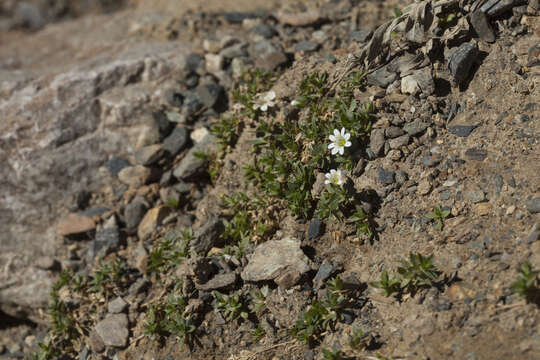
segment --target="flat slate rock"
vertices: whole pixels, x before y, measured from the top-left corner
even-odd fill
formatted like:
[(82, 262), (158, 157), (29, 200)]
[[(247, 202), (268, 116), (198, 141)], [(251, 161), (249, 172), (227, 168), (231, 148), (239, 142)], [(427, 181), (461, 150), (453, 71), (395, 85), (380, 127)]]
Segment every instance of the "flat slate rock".
[(281, 240), (268, 241), (258, 246), (253, 254), (250, 258), (248, 264), (241, 273), (241, 276), (244, 281), (264, 281), (273, 280), (290, 271), (296, 271), (301, 275), (311, 270), (309, 260), (300, 248), (301, 242), (295, 239), (289, 237)]
[(526, 209), (531, 213), (533, 214), (540, 213), (540, 197), (537, 197), (526, 201), (525, 206), (526, 204)]
[(477, 126), (475, 125), (452, 125), (454, 126), (450, 126), (448, 130), (453, 134), (460, 137), (468, 137)]
[(386, 170), (382, 168), (379, 168), (378, 171), (378, 181), (384, 184), (390, 184), (394, 183), (395, 179), (395, 173), (392, 171)]
[(482, 149), (473, 148), (469, 148), (465, 153), (465, 155), (469, 160), (473, 160), (482, 161), (487, 157), (487, 151)]
[(318, 238), (321, 234), (322, 223), (320, 219), (316, 218), (315, 218), (310, 222), (308, 230), (308, 239)]
[(478, 57), (479, 50), (477, 44), (473, 42), (468, 42), (470, 43), (465, 43), (459, 46), (458, 49), (451, 54), (448, 60), (448, 66), (456, 83), (460, 84), (464, 83), (469, 76), (472, 66)]
[(122, 347), (126, 347), (129, 334), (128, 325), (128, 319), (126, 314), (108, 314), (106, 318), (101, 321), (96, 325), (95, 330), (106, 346)]

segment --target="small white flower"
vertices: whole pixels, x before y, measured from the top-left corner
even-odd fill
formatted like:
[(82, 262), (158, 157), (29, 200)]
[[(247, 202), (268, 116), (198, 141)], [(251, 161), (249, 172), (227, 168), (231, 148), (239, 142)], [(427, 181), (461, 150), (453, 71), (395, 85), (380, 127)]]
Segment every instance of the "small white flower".
[(293, 106), (296, 106), (300, 104), (300, 103), (299, 101), (295, 99), (296, 100), (292, 100), (290, 104)]
[(330, 172), (325, 174), (326, 180), (325, 179), (325, 184), (330, 184), (330, 183), (341, 186), (343, 183), (342, 175), (340, 170), (331, 169)]
[(351, 134), (346, 132), (345, 128), (341, 128), (341, 132), (334, 128), (334, 134), (329, 136), (332, 143), (328, 145), (328, 149), (332, 149), (332, 155), (338, 154), (343, 155), (345, 147), (349, 147), (353, 144), (349, 141)]
[(274, 91), (270, 91), (260, 96), (259, 99), (255, 102), (254, 107), (255, 109), (259, 109), (264, 112), (268, 110), (268, 108), (274, 106), (275, 104), (273, 100), (277, 97)]

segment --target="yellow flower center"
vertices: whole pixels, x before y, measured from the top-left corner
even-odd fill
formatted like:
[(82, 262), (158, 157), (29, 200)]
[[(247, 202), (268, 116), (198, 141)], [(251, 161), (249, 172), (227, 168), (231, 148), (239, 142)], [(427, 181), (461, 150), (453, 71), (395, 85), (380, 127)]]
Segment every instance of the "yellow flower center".
[(340, 136), (337, 140), (337, 145), (340, 147), (344, 147), (346, 143), (346, 139), (344, 137)]

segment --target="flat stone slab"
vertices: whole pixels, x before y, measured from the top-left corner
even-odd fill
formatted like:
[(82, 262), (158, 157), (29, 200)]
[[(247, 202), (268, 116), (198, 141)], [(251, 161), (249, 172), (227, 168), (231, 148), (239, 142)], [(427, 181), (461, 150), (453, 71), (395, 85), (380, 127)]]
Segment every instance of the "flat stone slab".
[(281, 240), (268, 241), (258, 246), (250, 259), (248, 264), (241, 274), (242, 279), (246, 281), (262, 281), (273, 280), (277, 278), (285, 272), (295, 270), (302, 274), (310, 270), (309, 260), (300, 247), (300, 241), (292, 238), (286, 238)]
[(126, 347), (129, 334), (128, 325), (128, 319), (126, 314), (110, 314), (96, 325), (95, 329), (97, 333), (101, 338), (106, 346), (122, 347)]

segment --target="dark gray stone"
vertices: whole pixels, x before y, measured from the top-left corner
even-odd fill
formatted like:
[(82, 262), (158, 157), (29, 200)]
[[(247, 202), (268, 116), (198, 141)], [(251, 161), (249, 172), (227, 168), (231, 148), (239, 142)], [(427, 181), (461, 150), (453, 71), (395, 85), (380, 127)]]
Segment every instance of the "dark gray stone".
[(408, 144), (410, 140), (410, 136), (408, 135), (403, 135), (394, 139), (389, 140), (388, 142), (391, 149), (398, 149)]
[(40, 7), (35, 4), (30, 3), (32, 2), (20, 1), (15, 7), (14, 15), (16, 22), (25, 27), (32, 30), (37, 30), (41, 28), (45, 25), (45, 16)]
[(381, 68), (366, 76), (366, 80), (368, 84), (375, 85), (385, 88), (397, 79), (397, 72), (392, 72), (388, 71), (387, 66)]
[(155, 145), (151, 145), (144, 147), (140, 149), (135, 152), (135, 158), (138, 164), (145, 166), (149, 166), (154, 164), (160, 160), (164, 156), (164, 152), (161, 145), (157, 144)]
[(114, 158), (109, 159), (104, 165), (111, 175), (116, 176), (117, 176), (119, 172), (123, 169), (127, 167), (130, 167), (131, 165), (128, 161), (122, 158), (116, 157), (112, 157)]
[(488, 0), (481, 6), (479, 10), (485, 13), (490, 17), (496, 17), (500, 15), (514, 7), (522, 4), (526, 2), (522, 0)]
[(451, 54), (448, 60), (448, 66), (456, 83), (461, 84), (465, 82), (469, 76), (470, 71), (474, 63), (478, 56), (479, 51), (476, 43), (472, 42), (468, 42), (461, 45)]
[(431, 155), (427, 155), (421, 159), (423, 165), (427, 167), (433, 167), (439, 164), (441, 160), (441, 156), (437, 154), (429, 154)]
[(94, 217), (96, 216), (99, 217), (111, 210), (110, 209), (105, 207), (99, 206), (91, 208), (90, 209), (79, 212), (77, 214), (81, 216)]
[(188, 274), (191, 275), (198, 284), (204, 284), (208, 282), (212, 277), (218, 273), (219, 269), (214, 262), (212, 258), (203, 257), (203, 258), (190, 259), (187, 265), (188, 267)]
[(395, 180), (395, 173), (392, 171), (386, 170), (382, 168), (378, 168), (378, 181), (384, 184), (393, 184)]
[(372, 31), (368, 29), (362, 29), (360, 30), (354, 31), (349, 34), (349, 39), (353, 41), (360, 42), (365, 42), (369, 40), (372, 34)]
[(192, 93), (188, 93), (186, 96), (183, 107), (182, 106), (181, 114), (185, 119), (189, 119), (195, 115), (202, 109), (204, 105), (196, 94)]
[(408, 175), (405, 171), (401, 170), (399, 170), (395, 172), (395, 180), (397, 183), (401, 185), (405, 183), (408, 179)]
[(408, 123), (404, 125), (403, 130), (409, 134), (409, 135), (414, 136), (418, 135), (425, 131), (429, 126), (429, 124), (421, 121), (422, 120), (415, 120), (415, 121)]
[(259, 17), (257, 13), (251, 12), (241, 12), (236, 11), (232, 12), (228, 12), (224, 13), (224, 17), (226, 21), (230, 24), (242, 24), (243, 21), (247, 19), (253, 19)]
[(384, 147), (385, 141), (385, 129), (375, 129), (371, 131), (370, 140), (370, 149), (373, 153), (376, 156), (380, 155), (381, 152)]
[(215, 136), (208, 134), (198, 143), (192, 148), (190, 150), (174, 170), (173, 174), (177, 179), (186, 180), (197, 176), (204, 172), (206, 168), (207, 160), (199, 155), (202, 153), (206, 154), (210, 152), (215, 141)]
[(93, 245), (93, 254), (96, 255), (102, 253), (103, 256), (107, 255), (108, 253), (117, 248), (120, 244), (120, 231), (116, 226), (111, 228), (105, 228), (97, 231)]
[(482, 149), (473, 148), (470, 148), (465, 152), (465, 156), (470, 160), (483, 161), (487, 156), (487, 151)]
[(448, 130), (453, 134), (460, 137), (468, 137), (477, 126), (475, 125), (453, 125), (455, 126), (450, 126)]
[(126, 225), (126, 230), (129, 234), (136, 232), (138, 226), (140, 222), (146, 213), (149, 207), (148, 203), (146, 201), (143, 197), (137, 196), (127, 205), (124, 211), (124, 218)]
[(318, 43), (309, 41), (301, 41), (297, 43), (295, 47), (295, 52), (305, 51), (306, 52), (310, 52), (315, 51), (318, 49), (319, 45)]
[(212, 108), (219, 104), (219, 103), (223, 101), (225, 94), (223, 87), (218, 84), (211, 82), (202, 84), (197, 87), (196, 91), (197, 97), (198, 95), (200, 101), (208, 108)]
[(311, 239), (316, 238), (322, 235), (321, 232), (322, 223), (320, 219), (316, 218), (315, 218), (310, 222), (308, 230), (308, 239)]
[(481, 10), (477, 10), (472, 13), (471, 18), (471, 24), (476, 32), (479, 38), (487, 42), (491, 43), (495, 41), (495, 34), (490, 24), (486, 15)]
[(385, 132), (386, 137), (391, 139), (396, 138), (404, 134), (405, 132), (399, 127), (392, 126), (392, 127), (387, 128)]
[(195, 284), (198, 290), (207, 291), (222, 289), (230, 287), (236, 283), (237, 277), (236, 273), (232, 272), (227, 272), (229, 273), (218, 274), (213, 277), (204, 284)]
[(128, 294), (132, 296), (135, 296), (147, 290), (151, 284), (151, 283), (148, 279), (144, 278), (139, 278), (130, 286), (128, 290)]
[(168, 89), (165, 94), (166, 99), (168, 103), (172, 106), (177, 108), (181, 108), (183, 104), (184, 100), (184, 95), (180, 92), (174, 89)]
[(232, 59), (242, 57), (247, 57), (248, 55), (248, 51), (246, 50), (247, 44), (245, 43), (239, 43), (232, 45), (223, 49), (219, 54), (228, 59)]
[(218, 247), (223, 243), (223, 239), (220, 237), (224, 230), (224, 225), (222, 219), (216, 216), (209, 220), (200, 228), (196, 231), (194, 239), (191, 243), (191, 248), (197, 253), (201, 254), (205, 254), (213, 247)]
[(204, 68), (205, 60), (201, 55), (193, 53), (190, 53), (186, 58), (186, 69), (188, 72), (192, 72), (197, 73), (203, 68)]
[(449, 200), (451, 196), (451, 191), (449, 190), (444, 190), (440, 192), (440, 199), (444, 201)]
[(249, 52), (250, 56), (254, 59), (255, 65), (257, 67), (270, 71), (275, 69), (288, 61), (287, 57), (280, 47), (276, 46), (266, 39), (255, 43), (249, 47)]
[(486, 198), (484, 191), (480, 190), (472, 190), (464, 193), (464, 196), (473, 203), (478, 203), (483, 202), (487, 199)]
[(183, 127), (176, 127), (168, 137), (164, 139), (162, 146), (163, 150), (169, 154), (175, 156), (183, 150), (185, 149), (188, 144), (189, 139), (189, 135), (187, 129)]
[(526, 201), (525, 206), (526, 204), (526, 209), (531, 213), (533, 214), (540, 213), (540, 197), (537, 197)]
[(333, 264), (327, 260), (325, 260), (321, 266), (319, 268), (313, 280), (313, 284), (315, 289), (319, 289), (324, 283), (337, 269), (337, 267)]
[(258, 24), (250, 30), (256, 34), (268, 39), (278, 34), (276, 30), (272, 27), (266, 24)]

